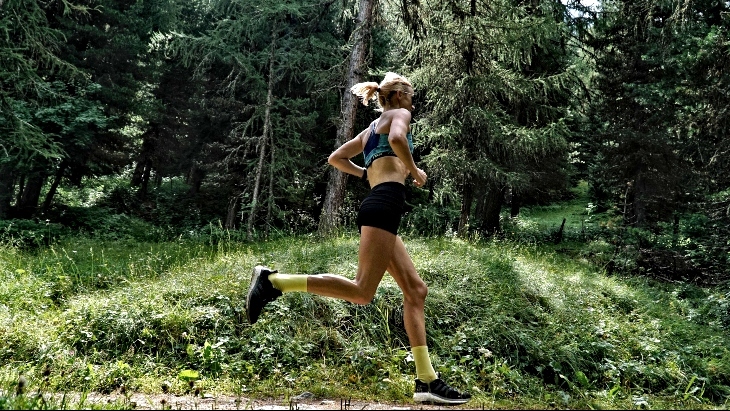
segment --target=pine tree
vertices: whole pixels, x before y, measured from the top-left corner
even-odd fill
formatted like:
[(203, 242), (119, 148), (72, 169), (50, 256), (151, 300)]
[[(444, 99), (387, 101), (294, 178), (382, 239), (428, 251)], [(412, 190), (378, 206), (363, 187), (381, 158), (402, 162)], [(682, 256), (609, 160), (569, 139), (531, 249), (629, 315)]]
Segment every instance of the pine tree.
[[(51, 26), (47, 17), (50, 9), (60, 6), (66, 15), (77, 15), (89, 12), (86, 8), (67, 2), (40, 3), (32, 0), (6, 0), (0, 9), (0, 112), (0, 151), (0, 218), (9, 218), (13, 194), (19, 185), (21, 191), (20, 202), (33, 207), (37, 205), (44, 176), (37, 171), (50, 163), (59, 161), (67, 155), (61, 142), (53, 132), (42, 129), (37, 120), (43, 118), (43, 112), (49, 105), (53, 105), (72, 97), (73, 93), (66, 90), (60, 90), (52, 84), (52, 79), (75, 80), (83, 84), (82, 75), (76, 67), (63, 59), (60, 50), (63, 39), (62, 32)], [(26, 175), (32, 174), (26, 185)]]
[(91, 96), (100, 102), (107, 117), (107, 127), (97, 132), (85, 156), (75, 157), (70, 161), (69, 179), (77, 184), (80, 176), (97, 176), (118, 172), (131, 162), (135, 163), (137, 174), (144, 174), (145, 178), (133, 178), (133, 186), (146, 186), (138, 192), (144, 197), (151, 173), (151, 161), (156, 160), (155, 165), (166, 164), (165, 150), (156, 151), (152, 148), (176, 146), (169, 140), (157, 135), (170, 124), (161, 124), (167, 104), (157, 99), (161, 78), (169, 68), (168, 62), (158, 54), (149, 52), (150, 39), (154, 32), (171, 30), (181, 19), (183, 2), (174, 0), (147, 0), (138, 2), (126, 0), (78, 0), (88, 2), (89, 14), (81, 19), (72, 19), (56, 10), (52, 17), (53, 25), (64, 33), (66, 41), (63, 47), (64, 58), (87, 73), (90, 79), (101, 86)]
[[(357, 18), (357, 26), (352, 36), (352, 47), (349, 59), (345, 86), (342, 96), (342, 119), (337, 131), (336, 148), (353, 138), (355, 134), (354, 130), (356, 113), (360, 101), (348, 91), (356, 84), (362, 82), (366, 64), (366, 57), (371, 37), (373, 14), (375, 6), (375, 0), (360, 0)], [(323, 235), (331, 234), (340, 224), (339, 212), (344, 200), (347, 175), (335, 169), (331, 169), (318, 229), (319, 233)]]
[(461, 209), (459, 232), (464, 234), (471, 228), (490, 234), (500, 230), (500, 213), (507, 190), (524, 193), (557, 179), (558, 189), (567, 179), (568, 137), (570, 133), (566, 125), (572, 90), (581, 90), (577, 74), (571, 67), (570, 51), (565, 42), (566, 33), (562, 18), (564, 7), (554, 2), (545, 1), (514, 2), (510, 1), (451, 0), (421, 2), (418, 14), (420, 21), (412, 24), (410, 63), (414, 68), (413, 80), (426, 96), (425, 115), (418, 128), (430, 174), (444, 183), (450, 182), (460, 195)]
[(591, 107), (590, 137), (585, 146), (590, 156), (590, 180), (594, 199), (623, 217), (623, 224), (650, 230), (658, 235), (669, 223), (674, 233), (673, 247), (677, 248), (681, 221), (685, 220), (685, 253), (711, 271), (725, 271), (730, 264), (727, 241), (730, 235), (720, 210), (727, 201), (729, 146), (728, 131), (728, 31), (730, 24), (728, 5), (722, 2), (700, 1), (677, 3), (661, 0), (624, 1), (616, 0), (602, 3), (607, 12), (597, 19), (588, 44), (595, 50), (596, 89), (599, 97)]
[[(214, 4), (197, 34), (172, 33), (158, 36), (158, 42), (168, 42), (167, 49), (189, 67), (194, 67), (197, 76), (206, 86), (200, 97), (201, 104), (219, 119), (219, 136), (209, 143), (206, 150), (212, 152), (208, 169), (211, 183), (220, 186), (228, 199), (228, 210), (225, 218), (227, 227), (236, 227), (244, 220), (249, 238), (253, 236), (262, 225), (266, 234), (272, 225), (302, 224), (302, 220), (285, 222), (281, 211), (302, 202), (301, 196), (313, 198), (314, 176), (312, 171), (321, 159), (309, 153), (319, 148), (321, 136), (330, 127), (329, 118), (332, 89), (323, 85), (334, 82), (330, 70), (343, 58), (338, 51), (342, 44), (336, 36), (335, 17), (338, 13), (335, 2), (309, 0), (262, 3), (249, 0), (221, 1)], [(297, 210), (295, 214), (301, 216), (307, 225), (313, 220)]]

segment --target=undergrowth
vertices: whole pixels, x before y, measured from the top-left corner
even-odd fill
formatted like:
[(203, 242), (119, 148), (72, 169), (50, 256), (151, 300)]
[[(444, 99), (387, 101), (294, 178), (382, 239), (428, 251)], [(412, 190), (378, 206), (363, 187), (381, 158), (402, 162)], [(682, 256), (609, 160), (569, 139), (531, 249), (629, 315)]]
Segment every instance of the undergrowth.
[[(347, 233), (327, 240), (306, 236), (248, 243), (221, 238), (209, 242), (192, 239), (158, 243), (72, 238), (32, 250), (6, 245), (0, 251), (0, 408), (71, 408), (79, 405), (56, 402), (47, 407), (26, 393), (206, 393), (288, 398), (308, 390), (318, 397), (410, 402), (415, 370), (403, 324), (402, 295), (394, 281), (386, 275), (373, 301), (366, 307), (308, 294), (290, 293), (270, 304), (254, 327), (245, 322), (245, 296), (252, 267), (261, 263), (285, 273), (336, 273), (354, 277), (358, 237)], [(406, 245), (429, 288), (426, 310), (428, 340), (435, 368), (448, 382), (473, 393), (472, 407), (516, 408), (725, 408), (730, 390), (730, 338), (727, 333), (728, 295), (723, 288), (661, 282), (644, 277), (608, 275), (586, 258), (565, 256), (546, 247), (508, 241), (471, 241), (443, 238), (405, 238)], [(22, 377), (25, 394), (15, 392)]]

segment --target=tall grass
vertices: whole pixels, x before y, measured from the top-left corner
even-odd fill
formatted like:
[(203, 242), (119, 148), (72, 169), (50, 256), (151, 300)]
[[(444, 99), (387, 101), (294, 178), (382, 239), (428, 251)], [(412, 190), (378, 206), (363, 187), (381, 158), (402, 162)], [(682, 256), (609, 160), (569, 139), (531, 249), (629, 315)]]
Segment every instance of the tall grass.
[[(245, 321), (245, 295), (252, 267), (261, 263), (287, 273), (338, 273), (353, 277), (357, 266), (357, 237), (347, 234), (327, 240), (304, 236), (245, 244), (223, 238), (149, 243), (71, 239), (32, 252), (6, 246), (0, 248), (0, 373), (7, 388), (0, 390), (0, 408), (9, 403), (18, 408), (41, 408), (37, 403), (20, 403), (11, 386), (23, 374), (29, 391), (64, 392), (214, 392), (255, 397), (289, 397), (307, 390), (321, 397), (411, 401), (414, 369), (403, 324), (402, 296), (394, 281), (386, 275), (371, 305), (363, 306), (307, 294), (287, 294), (270, 305), (254, 327)], [(728, 297), (720, 288), (702, 288), (687, 284), (660, 283), (644, 278), (609, 276), (580, 258), (569, 259), (545, 248), (502, 241), (467, 241), (447, 238), (406, 238), (407, 247), (430, 290), (426, 308), (428, 337), (435, 367), (448, 381), (475, 394), (474, 403), (490, 407), (663, 408), (710, 408), (727, 406), (730, 384), (730, 338), (727, 333)]]

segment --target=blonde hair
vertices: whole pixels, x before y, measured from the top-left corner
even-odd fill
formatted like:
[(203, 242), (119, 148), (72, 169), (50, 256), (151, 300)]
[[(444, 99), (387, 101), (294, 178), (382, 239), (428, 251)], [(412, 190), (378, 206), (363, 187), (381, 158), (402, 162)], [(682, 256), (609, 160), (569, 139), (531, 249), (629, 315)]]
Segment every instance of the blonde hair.
[(382, 82), (379, 84), (375, 82), (365, 82), (356, 84), (350, 89), (353, 94), (357, 95), (365, 106), (369, 105), (370, 100), (375, 100), (378, 107), (377, 110), (380, 111), (389, 104), (389, 100), (396, 91), (407, 91), (406, 87), (413, 87), (410, 81), (406, 78), (396, 73), (388, 72)]

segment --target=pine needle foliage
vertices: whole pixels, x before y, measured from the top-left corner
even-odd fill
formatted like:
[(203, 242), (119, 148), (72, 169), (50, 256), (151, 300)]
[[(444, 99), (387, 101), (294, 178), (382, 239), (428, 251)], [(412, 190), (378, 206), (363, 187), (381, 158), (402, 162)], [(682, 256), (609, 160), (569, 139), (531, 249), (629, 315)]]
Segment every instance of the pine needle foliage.
[[(727, 212), (718, 212), (727, 205), (725, 192), (730, 184), (727, 169), (730, 141), (728, 137), (728, 45), (730, 8), (726, 2), (644, 0), (635, 1), (602, 1), (605, 11), (586, 42), (593, 50), (591, 62), (594, 66), (596, 97), (587, 113), (590, 119), (581, 138), (588, 158), (592, 197), (601, 209), (612, 208), (627, 227), (644, 229), (656, 234), (673, 231), (676, 238), (687, 227), (694, 239), (683, 244), (676, 241), (662, 253), (675, 253), (695, 267), (696, 276), (704, 281), (724, 281), (728, 276), (728, 249)], [(704, 235), (700, 227), (709, 228)]]
[[(499, 230), (498, 215), (505, 189), (527, 192), (553, 178), (550, 172), (566, 176), (569, 131), (567, 125), (572, 94), (580, 85), (577, 68), (571, 63), (571, 53), (564, 36), (566, 28), (562, 20), (562, 8), (554, 2), (470, 1), (420, 1), (418, 9), (419, 24), (405, 47), (415, 83), (425, 96), (423, 115), (417, 126), (425, 159), (432, 175), (438, 179), (453, 179), (460, 187), (462, 213), (460, 228), (466, 226), (471, 212), (471, 197), (482, 198), (475, 203), (474, 227), (489, 232)], [(499, 203), (486, 206), (479, 201)]]
[(0, 59), (3, 63), (0, 70), (0, 149), (3, 155), (0, 165), (6, 174), (12, 170), (8, 167), (27, 164), (29, 159), (35, 156), (47, 158), (58, 158), (64, 155), (58, 144), (29, 121), (28, 116), (22, 115), (42, 104), (49, 92), (49, 86), (43, 78), (43, 73), (58, 71), (69, 74), (75, 72), (75, 68), (61, 59), (58, 54), (59, 46), (63, 40), (62, 34), (49, 26), (44, 7), (36, 1), (20, 0), (9, 0), (0, 6)]
[[(225, 226), (235, 227), (248, 219), (248, 231), (268, 232), (271, 227), (286, 224), (280, 204), (302, 203), (301, 198), (311, 197), (314, 175), (309, 172), (317, 162), (310, 153), (320, 150), (323, 139), (312, 136), (331, 133), (334, 127), (330, 119), (337, 107), (338, 64), (344, 60), (342, 30), (336, 23), (341, 10), (338, 2), (317, 0), (262, 2), (243, 0), (232, 0), (202, 5), (205, 23), (185, 33), (158, 33), (155, 43), (195, 71), (196, 77), (204, 81), (207, 90), (199, 97), (202, 106), (220, 121), (220, 135), (206, 145), (213, 154), (208, 161), (209, 176), (228, 189), (223, 194), (229, 198), (229, 216)], [(304, 215), (296, 224), (309, 224), (315, 217)]]

